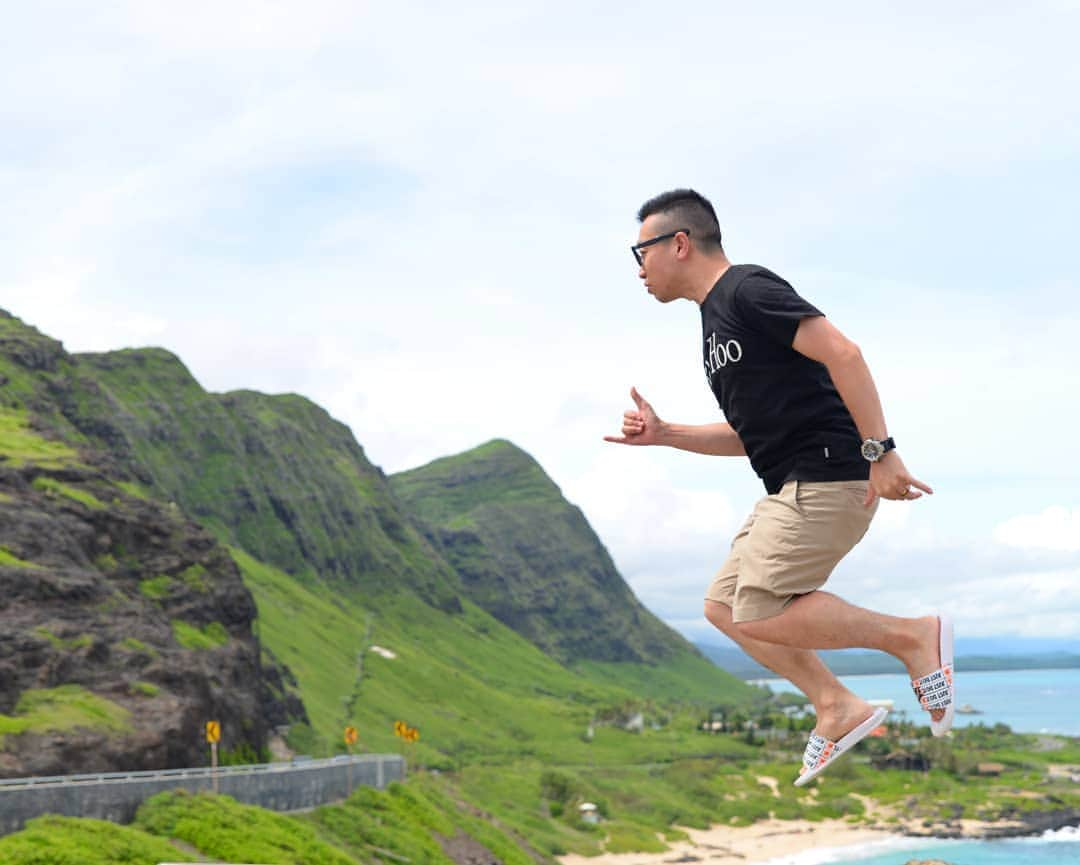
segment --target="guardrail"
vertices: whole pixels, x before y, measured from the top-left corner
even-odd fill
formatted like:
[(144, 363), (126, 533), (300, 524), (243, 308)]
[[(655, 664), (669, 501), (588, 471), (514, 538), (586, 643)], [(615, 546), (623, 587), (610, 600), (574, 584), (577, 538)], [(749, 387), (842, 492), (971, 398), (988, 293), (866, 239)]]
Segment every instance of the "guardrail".
[(130, 822), (140, 804), (155, 793), (184, 788), (193, 792), (213, 789), (243, 802), (279, 811), (301, 810), (344, 799), (354, 786), (385, 787), (388, 783), (405, 778), (405, 760), (400, 755), (371, 754), (264, 764), (203, 768), (0, 779), (0, 835), (16, 831), (29, 819), (48, 813)]
[(228, 775), (245, 775), (266, 772), (278, 772), (317, 768), (341, 764), (368, 762), (379, 760), (389, 755), (342, 755), (331, 758), (295, 760), (289, 762), (222, 766), (215, 769), (207, 767), (108, 773), (98, 773), (52, 776), (39, 776), (23, 778), (0, 778), (0, 790), (24, 787), (39, 787), (57, 784), (66, 786), (74, 784), (126, 781), (138, 781), (150, 779), (203, 778), (224, 777)]

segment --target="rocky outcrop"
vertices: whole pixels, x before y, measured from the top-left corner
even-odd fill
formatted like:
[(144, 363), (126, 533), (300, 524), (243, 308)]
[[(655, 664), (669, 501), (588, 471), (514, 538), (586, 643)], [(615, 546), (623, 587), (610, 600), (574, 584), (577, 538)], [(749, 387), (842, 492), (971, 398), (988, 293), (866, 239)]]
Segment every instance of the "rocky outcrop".
[(64, 406), (106, 398), (80, 382), (76, 366), (60, 345), (7, 316), (0, 316), (0, 587), (0, 715), (8, 716), (0, 737), (0, 776), (166, 768), (204, 764), (208, 754), (202, 727), (208, 719), (222, 722), (222, 748), (259, 754), (274, 726), (305, 717), (304, 708), (288, 686), (289, 673), (266, 657), (252, 631), (256, 608), (227, 549), (176, 507), (149, 499), (133, 476), (65, 424)]

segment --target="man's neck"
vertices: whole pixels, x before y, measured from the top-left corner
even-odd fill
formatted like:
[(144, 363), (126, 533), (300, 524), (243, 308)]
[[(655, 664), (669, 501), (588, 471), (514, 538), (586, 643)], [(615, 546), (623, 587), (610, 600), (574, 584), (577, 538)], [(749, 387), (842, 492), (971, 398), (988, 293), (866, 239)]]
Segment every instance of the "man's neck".
[(701, 266), (693, 281), (693, 287), (688, 298), (693, 300), (700, 306), (718, 281), (731, 266), (730, 261), (722, 254), (718, 256), (710, 256), (701, 262)]

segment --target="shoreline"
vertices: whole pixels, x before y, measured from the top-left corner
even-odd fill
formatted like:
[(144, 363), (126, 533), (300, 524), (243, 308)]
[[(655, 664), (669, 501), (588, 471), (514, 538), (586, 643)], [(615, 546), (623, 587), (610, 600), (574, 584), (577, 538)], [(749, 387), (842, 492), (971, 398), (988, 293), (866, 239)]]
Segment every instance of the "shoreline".
[(557, 857), (560, 865), (689, 865), (696, 862), (706, 865), (743, 865), (794, 856), (810, 851), (867, 849), (867, 855), (872, 855), (874, 850), (910, 848), (914, 855), (918, 848), (939, 840), (989, 840), (1002, 838), (1036, 836), (1048, 830), (1080, 825), (1080, 812), (1059, 812), (1047, 814), (1027, 815), (1024, 820), (992, 822), (966, 819), (923, 825), (922, 821), (901, 821), (893, 825), (854, 823), (841, 819), (815, 821), (768, 819), (743, 827), (716, 825), (703, 830), (677, 826), (689, 839), (671, 842), (665, 852), (600, 853), (594, 856), (567, 854)]
[(895, 832), (847, 823), (842, 820), (833, 819), (820, 821), (767, 819), (746, 827), (735, 827), (718, 825), (702, 830), (678, 827), (689, 835), (689, 840), (671, 842), (667, 851), (659, 853), (602, 853), (596, 856), (569, 854), (557, 858), (561, 865), (667, 865), (702, 862), (711, 865), (735, 865), (739, 863), (758, 862), (801, 853), (811, 849), (850, 847), (885, 842), (902, 836)]

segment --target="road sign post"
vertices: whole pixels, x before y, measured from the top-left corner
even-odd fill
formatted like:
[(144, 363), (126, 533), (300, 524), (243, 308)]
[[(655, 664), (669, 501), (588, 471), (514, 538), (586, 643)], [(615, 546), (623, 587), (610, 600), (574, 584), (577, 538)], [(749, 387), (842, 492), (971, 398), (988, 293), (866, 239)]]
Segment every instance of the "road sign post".
[(412, 752), (408, 745), (413, 744), (419, 740), (420, 734), (418, 729), (411, 727), (399, 720), (395, 722), (394, 729), (395, 735), (403, 740), (404, 743), (402, 755), (404, 757), (406, 752)]
[(352, 746), (358, 741), (358, 733), (355, 727), (350, 725), (345, 727), (344, 734), (344, 740), (349, 758), (347, 772), (348, 795), (351, 796), (353, 788), (353, 773)]
[(219, 791), (219, 782), (217, 770), (218, 764), (218, 745), (220, 741), (221, 733), (220, 721), (212, 720), (206, 722), (205, 729), (206, 740), (210, 744), (211, 750), (211, 772), (213, 791), (216, 795)]

